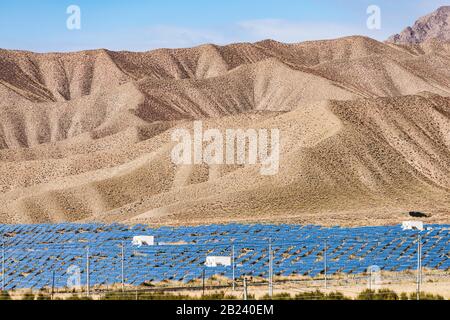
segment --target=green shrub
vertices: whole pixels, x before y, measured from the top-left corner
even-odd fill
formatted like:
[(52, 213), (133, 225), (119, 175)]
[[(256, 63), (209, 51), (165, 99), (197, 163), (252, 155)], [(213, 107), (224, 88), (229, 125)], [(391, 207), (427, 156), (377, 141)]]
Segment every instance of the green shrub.
[(188, 296), (168, 294), (161, 292), (136, 292), (138, 293), (132, 292), (109, 292), (103, 296), (103, 300), (187, 300), (191, 297)]
[(376, 298), (376, 300), (399, 300), (399, 296), (393, 291), (388, 289), (379, 289), (375, 296)]
[(376, 294), (375, 290), (373, 290), (367, 289), (363, 291), (357, 296), (357, 300), (375, 300), (375, 294)]
[(190, 298), (189, 296), (177, 295), (161, 293), (143, 293), (138, 295), (138, 299), (141, 300), (189, 300)]
[(357, 300), (399, 300), (399, 296), (393, 291), (388, 289), (381, 289), (377, 291), (368, 289), (366, 289), (358, 295)]
[(44, 293), (39, 293), (36, 298), (36, 300), (51, 300), (51, 297), (48, 295), (42, 294)]
[(135, 293), (127, 292), (111, 292), (107, 293), (103, 296), (103, 300), (136, 300), (136, 295)]
[(350, 300), (350, 298), (346, 297), (341, 293), (339, 292), (332, 292), (327, 295), (327, 300)]
[(400, 299), (401, 300), (409, 300), (408, 295), (407, 293), (403, 292), (402, 294), (401, 292)]
[(222, 292), (212, 293), (214, 294), (203, 295), (201, 296), (201, 300), (236, 300), (236, 297), (232, 295), (226, 295), (225, 292), (221, 291)]
[(296, 300), (325, 300), (326, 296), (324, 293), (318, 290), (311, 292), (307, 292), (296, 294), (294, 298)]
[(6, 291), (1, 291), (0, 294), (0, 300), (11, 300), (11, 298), (10, 294)]
[(78, 295), (74, 294), (71, 296), (66, 298), (65, 300), (92, 300), (92, 297), (86, 296), (82, 295), (84, 296), (80, 296)]
[[(443, 297), (439, 295), (429, 294), (431, 293), (420, 292), (419, 296), (420, 300), (444, 300), (444, 297)], [(410, 300), (416, 300), (417, 298), (417, 294), (415, 293), (411, 293), (410, 296)]]
[(35, 298), (34, 294), (29, 292), (30, 293), (25, 293), (22, 298), (22, 300), (34, 300)]
[(342, 293), (338, 292), (332, 292), (328, 294), (324, 293), (319, 290), (315, 290), (317, 291), (300, 293), (296, 295), (295, 295), (294, 299), (299, 300), (351, 300), (350, 298), (343, 295)]
[(291, 300), (292, 298), (290, 294), (288, 293), (278, 293), (273, 295), (272, 298), (267, 294), (262, 297), (261, 299), (264, 300)]

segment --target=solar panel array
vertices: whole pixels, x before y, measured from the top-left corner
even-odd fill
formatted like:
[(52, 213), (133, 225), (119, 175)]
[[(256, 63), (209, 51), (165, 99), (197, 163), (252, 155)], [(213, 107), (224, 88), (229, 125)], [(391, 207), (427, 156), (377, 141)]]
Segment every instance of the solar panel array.
[[(334, 227), (330, 228), (308, 225), (243, 225), (239, 224), (186, 227), (162, 227), (157, 229), (142, 225), (129, 226), (117, 224), (108, 225), (98, 224), (44, 224), (40, 225), (0, 225), (0, 230), (4, 259), (2, 279), (6, 289), (64, 287), (74, 284), (73, 280), (79, 279), (82, 285), (86, 284), (89, 260), (89, 285), (108, 285), (122, 283), (122, 269), (125, 283), (132, 285), (169, 280), (185, 282), (201, 278), (204, 271), (206, 276), (219, 275), (232, 278), (233, 268), (223, 266), (207, 269), (204, 264), (207, 256), (231, 256), (234, 249), (235, 277), (250, 276), (267, 278), (269, 269), (269, 242), (273, 251), (273, 271), (275, 275), (284, 276), (300, 275), (314, 277), (323, 275), (326, 267), (327, 274), (362, 274), (371, 266), (377, 266), (382, 270), (395, 272), (415, 269), (417, 265), (417, 246), (419, 239), (422, 246), (422, 266), (427, 269), (448, 271), (450, 267), (450, 225), (429, 225), (425, 231), (403, 231), (400, 226), (346, 228)], [(156, 246), (132, 246), (132, 237), (140, 235), (155, 236)]]

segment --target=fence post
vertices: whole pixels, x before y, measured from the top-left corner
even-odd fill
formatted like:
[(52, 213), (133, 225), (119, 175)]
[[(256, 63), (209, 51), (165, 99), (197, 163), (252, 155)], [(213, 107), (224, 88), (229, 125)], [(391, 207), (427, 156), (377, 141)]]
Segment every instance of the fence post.
[(232, 250), (232, 290), (235, 291), (235, 248), (234, 243), (233, 241)]
[(90, 269), (89, 271), (90, 266), (89, 257), (89, 245), (86, 249), (86, 288), (87, 296), (90, 296), (90, 281), (89, 277)]
[(55, 299), (54, 298), (54, 294), (55, 282), (55, 272), (53, 269), (52, 274), (52, 283), (51, 296), (51, 300)]
[(5, 291), (6, 288), (5, 283), (5, 279), (6, 275), (5, 274), (6, 270), (5, 263), (5, 245), (3, 241), (2, 246), (2, 291)]
[(124, 244), (122, 241), (121, 250), (121, 280), (122, 292), (124, 292)]
[(324, 247), (324, 281), (325, 289), (329, 288), (328, 287), (327, 278), (327, 240), (325, 240)]
[(420, 289), (421, 283), (421, 238), (420, 234), (418, 234), (417, 241), (417, 280), (416, 299), (419, 300), (420, 300), (420, 293), (421, 287)]
[(273, 295), (273, 265), (272, 246), (272, 241), (270, 238), (269, 243), (269, 297), (272, 297)]
[(419, 243), (420, 247), (420, 253), (419, 257), (420, 267), (420, 276), (419, 281), (420, 279), (420, 284), (422, 287), (422, 278), (423, 274), (422, 265), (422, 247), (423, 245), (422, 240), (423, 238), (420, 234), (420, 239)]
[(244, 300), (248, 300), (247, 285), (247, 280), (245, 276), (243, 280), (244, 292)]
[(203, 268), (202, 273), (202, 294), (204, 297), (205, 293), (205, 268)]

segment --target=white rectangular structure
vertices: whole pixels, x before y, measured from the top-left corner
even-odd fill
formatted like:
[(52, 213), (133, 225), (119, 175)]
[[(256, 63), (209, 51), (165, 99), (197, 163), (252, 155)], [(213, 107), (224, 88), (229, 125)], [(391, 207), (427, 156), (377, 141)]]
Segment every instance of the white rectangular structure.
[(155, 245), (154, 240), (154, 236), (134, 236), (133, 238), (132, 245), (141, 247), (142, 245), (151, 246)]
[(419, 221), (404, 221), (402, 224), (402, 229), (405, 230), (416, 230), (423, 231), (424, 229), (424, 227), (423, 222)]
[(207, 256), (206, 259), (205, 266), (209, 267), (226, 266), (231, 266), (231, 257), (223, 256)]

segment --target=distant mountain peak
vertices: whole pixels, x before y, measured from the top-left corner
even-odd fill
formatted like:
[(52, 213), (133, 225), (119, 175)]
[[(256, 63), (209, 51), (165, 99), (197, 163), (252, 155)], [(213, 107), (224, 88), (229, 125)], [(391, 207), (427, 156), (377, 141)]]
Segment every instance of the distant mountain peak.
[(450, 6), (443, 6), (432, 13), (417, 20), (413, 26), (408, 27), (399, 34), (394, 35), (389, 38), (388, 42), (400, 44), (416, 44), (428, 41), (428, 40), (435, 39), (443, 41), (450, 41)]

